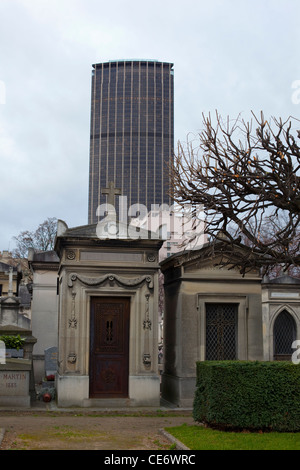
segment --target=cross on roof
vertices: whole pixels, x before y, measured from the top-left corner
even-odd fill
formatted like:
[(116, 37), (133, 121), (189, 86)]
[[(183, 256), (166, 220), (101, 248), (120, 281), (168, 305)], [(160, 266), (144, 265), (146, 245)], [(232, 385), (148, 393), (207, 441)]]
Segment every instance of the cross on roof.
[(117, 188), (115, 188), (115, 185), (113, 181), (110, 181), (109, 183), (109, 187), (107, 188), (103, 188), (101, 191), (102, 194), (107, 195), (107, 204), (108, 204), (115, 207), (115, 196), (117, 195), (121, 195), (121, 189)]

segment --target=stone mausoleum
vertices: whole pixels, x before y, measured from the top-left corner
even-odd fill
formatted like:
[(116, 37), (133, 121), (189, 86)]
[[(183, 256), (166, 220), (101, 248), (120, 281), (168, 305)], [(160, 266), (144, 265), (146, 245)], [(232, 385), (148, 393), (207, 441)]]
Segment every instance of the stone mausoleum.
[(59, 221), (55, 248), (60, 260), (58, 275), (59, 280), (58, 331), (58, 366), (56, 384), (58, 406), (160, 406), (160, 377), (158, 369), (158, 275), (159, 265), (158, 252), (162, 244), (162, 240), (154, 239), (147, 233), (139, 232), (139, 238), (133, 239), (127, 235), (127, 227), (119, 224), (114, 236), (109, 238), (101, 237), (101, 225), (92, 225), (70, 228), (63, 222)]
[(210, 247), (208, 243), (199, 249), (183, 251), (161, 262), (161, 268), (164, 275), (165, 299), (164, 328), (164, 371), (162, 377), (162, 398), (178, 406), (192, 406), (194, 397), (196, 381), (196, 362), (207, 360), (291, 360), (294, 351), (292, 346), (295, 340), (300, 337), (300, 280), (287, 276), (282, 276), (275, 279), (261, 278), (258, 271), (249, 272), (243, 277), (237, 269), (219, 266), (220, 259), (212, 256)]

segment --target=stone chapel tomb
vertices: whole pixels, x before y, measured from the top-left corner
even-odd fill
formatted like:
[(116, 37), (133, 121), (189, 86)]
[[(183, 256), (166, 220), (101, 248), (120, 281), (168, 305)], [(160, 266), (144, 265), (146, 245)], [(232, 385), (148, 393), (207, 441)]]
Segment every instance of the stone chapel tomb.
[(105, 236), (108, 226), (100, 224), (69, 228), (65, 222), (59, 220), (55, 249), (60, 259), (59, 272), (58, 351), (58, 364), (56, 384), (58, 406), (160, 406), (160, 377), (158, 369), (158, 279), (159, 262), (158, 253), (163, 241), (150, 236), (149, 232), (141, 230), (136, 238), (128, 237), (127, 226), (120, 223), (115, 227), (109, 227), (113, 236)]

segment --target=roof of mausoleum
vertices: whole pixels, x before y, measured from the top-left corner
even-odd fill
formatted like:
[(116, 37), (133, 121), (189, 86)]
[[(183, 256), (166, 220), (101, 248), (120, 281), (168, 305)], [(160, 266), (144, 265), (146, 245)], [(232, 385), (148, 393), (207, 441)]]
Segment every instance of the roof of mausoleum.
[(107, 228), (107, 224), (115, 222), (108, 220), (95, 224), (91, 224), (69, 228), (65, 221), (58, 220), (57, 233), (54, 250), (60, 256), (61, 249), (66, 244), (99, 246), (113, 246), (126, 247), (130, 248), (134, 247), (138, 248), (142, 246), (146, 248), (154, 247), (158, 249), (160, 248), (164, 241), (157, 234), (144, 229), (132, 226), (119, 222), (116, 223), (117, 230), (115, 234), (109, 236), (109, 228)]

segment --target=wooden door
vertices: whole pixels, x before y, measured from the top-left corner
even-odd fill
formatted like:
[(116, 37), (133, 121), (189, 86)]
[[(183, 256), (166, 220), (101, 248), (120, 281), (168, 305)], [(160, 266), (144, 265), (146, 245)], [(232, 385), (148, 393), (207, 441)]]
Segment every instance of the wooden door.
[(130, 298), (106, 297), (94, 297), (91, 302), (90, 345), (90, 398), (107, 398), (128, 397), (129, 354), (129, 332)]

